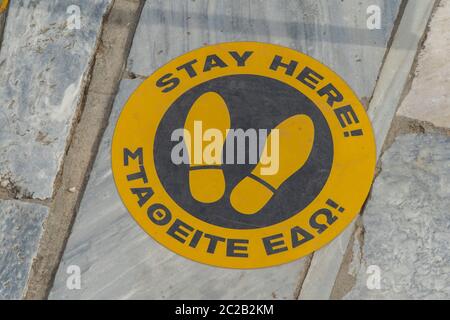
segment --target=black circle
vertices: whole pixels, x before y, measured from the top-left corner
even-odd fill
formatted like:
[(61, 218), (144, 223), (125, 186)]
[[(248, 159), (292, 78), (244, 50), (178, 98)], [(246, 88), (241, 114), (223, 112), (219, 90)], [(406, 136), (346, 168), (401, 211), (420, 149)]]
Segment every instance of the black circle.
[[(325, 118), (313, 102), (298, 90), (278, 80), (257, 75), (230, 75), (210, 80), (190, 89), (179, 97), (166, 112), (158, 127), (153, 151), (157, 174), (165, 190), (176, 203), (192, 215), (208, 223), (222, 227), (236, 229), (251, 229), (269, 226), (286, 220), (309, 205), (321, 191), (329, 176), (333, 159), (333, 145), (331, 133)], [(211, 91), (220, 94), (228, 106), (231, 122), (231, 128), (253, 129), (272, 129), (285, 119), (297, 114), (306, 114), (312, 119), (315, 129), (314, 144), (309, 158), (303, 167), (284, 182), (271, 199), (261, 211), (252, 215), (244, 215), (233, 209), (229, 201), (231, 190), (253, 170), (255, 164), (223, 164), (223, 170), (226, 181), (225, 195), (216, 203), (206, 204), (196, 201), (190, 194), (188, 177), (189, 165), (175, 165), (171, 160), (171, 150), (178, 142), (171, 141), (171, 134), (175, 129), (183, 128), (186, 117), (195, 100), (203, 94)]]

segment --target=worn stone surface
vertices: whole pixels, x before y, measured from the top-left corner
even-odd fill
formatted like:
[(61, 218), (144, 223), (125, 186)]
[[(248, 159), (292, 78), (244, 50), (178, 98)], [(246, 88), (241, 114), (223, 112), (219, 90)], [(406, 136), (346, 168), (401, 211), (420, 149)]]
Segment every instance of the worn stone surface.
[[(240, 0), (189, 1), (179, 0), (157, 0), (146, 2), (134, 40), (128, 63), (128, 71), (146, 76), (168, 61), (186, 52), (205, 45), (231, 41), (254, 41), (267, 42), (286, 46), (307, 54), (323, 62), (343, 77), (362, 99), (366, 100), (371, 96), (394, 23), (401, 1), (364, 0), (360, 1), (346, 1), (308, 0), (304, 1), (284, 0), (280, 1)], [(367, 8), (371, 5), (378, 5), (383, 13), (381, 30), (368, 30), (367, 25)]]
[(28, 279), (28, 275), (32, 260), (35, 255), (42, 229), (42, 224), (48, 213), (48, 208), (42, 205), (26, 203), (13, 200), (0, 200), (0, 299), (19, 299), (21, 298)]
[[(411, 134), (398, 137), (382, 158), (382, 171), (374, 183), (372, 197), (367, 206), (363, 218), (365, 228), (362, 261), (355, 286), (345, 298), (352, 299), (450, 299), (450, 251), (448, 247), (450, 240), (450, 218), (448, 211), (450, 204), (450, 138), (445, 136)], [(366, 270), (369, 265), (377, 265), (381, 271), (381, 290), (369, 290), (366, 285), (367, 277)]]
[(448, 32), (450, 23), (450, 0), (442, 0), (437, 8), (433, 17), (430, 23), (426, 41), (425, 40), (424, 47), (419, 56), (415, 77), (412, 83), (410, 91), (404, 100), (398, 111), (398, 115), (428, 122), (437, 127), (450, 128), (450, 60), (447, 55), (450, 50), (450, 33)]
[[(119, 197), (114, 183), (110, 166), (110, 151), (112, 135), (116, 120), (126, 100), (139, 84), (140, 80), (123, 80), (114, 106), (109, 125), (105, 132), (77, 218), (70, 237), (50, 295), (50, 299), (89, 299), (112, 298), (159, 299), (163, 298), (184, 299), (269, 298), (292, 299), (297, 285), (298, 279), (304, 267), (302, 260), (279, 267), (256, 270), (238, 270), (215, 268), (190, 261), (171, 252), (150, 238), (137, 224), (128, 213)], [(82, 290), (68, 290), (66, 286), (67, 270), (68, 265), (79, 265), (82, 272)]]
[[(0, 150), (0, 186), (15, 190), (19, 196), (30, 196), (41, 199), (51, 197), (55, 178), (59, 169), (78, 104), (82, 94), (84, 83), (96, 45), (97, 37), (101, 28), (102, 18), (109, 6), (110, 0), (75, 0), (68, 3), (64, 1), (51, 0), (47, 1), (10, 1), (8, 14), (0, 56)], [(68, 14), (67, 10), (70, 5), (77, 5), (80, 9), (81, 29), (69, 30), (67, 22), (72, 12)]]
[[(380, 73), (372, 99), (369, 106), (368, 113), (373, 126), (377, 151), (377, 158), (379, 157), (389, 131), (404, 89), (409, 77), (416, 53), (434, 5), (434, 1), (409, 0), (406, 6), (396, 33)], [(300, 297), (306, 299), (329, 299), (344, 256), (345, 249), (349, 242), (355, 226), (353, 221), (344, 231), (325, 248), (315, 253), (312, 263), (316, 268), (311, 268), (304, 282)]]
[(89, 87), (86, 93), (83, 112), (74, 128), (70, 145), (64, 158), (63, 170), (59, 179), (58, 188), (55, 192), (52, 204), (52, 208), (46, 221), (39, 248), (31, 270), (26, 292), (25, 299), (43, 299), (47, 297), (49, 288), (53, 282), (54, 273), (57, 268), (74, 220), (81, 196), (84, 192), (87, 177), (98, 150), (98, 146), (100, 142), (114, 102), (128, 54), (130, 45), (139, 17), (141, 6), (138, 0), (115, 0), (108, 14), (104, 24), (100, 42), (100, 46), (95, 55), (95, 64), (92, 69)]
[[(128, 61), (128, 72), (146, 76), (172, 58), (203, 45), (227, 41), (264, 41), (288, 46), (309, 54), (332, 67), (343, 76), (363, 99), (372, 93), (399, 6), (400, 1), (362, 1), (357, 4), (346, 2), (306, 1), (195, 1), (147, 1), (144, 7)], [(97, 158), (71, 235), (56, 277), (50, 298), (213, 298), (279, 298), (290, 299), (296, 297), (300, 276), (305, 270), (305, 261), (301, 260), (274, 268), (244, 271), (215, 268), (192, 262), (174, 254), (155, 242), (141, 230), (128, 214), (120, 201), (113, 183), (110, 167), (110, 144), (112, 127), (106, 132)], [(378, 3), (384, 12), (382, 29), (371, 31), (366, 28), (367, 6)], [(73, 264), (80, 265), (82, 272), (82, 289), (70, 291), (66, 287), (66, 267)], [(137, 82), (124, 81), (110, 123), (115, 123), (117, 114)]]

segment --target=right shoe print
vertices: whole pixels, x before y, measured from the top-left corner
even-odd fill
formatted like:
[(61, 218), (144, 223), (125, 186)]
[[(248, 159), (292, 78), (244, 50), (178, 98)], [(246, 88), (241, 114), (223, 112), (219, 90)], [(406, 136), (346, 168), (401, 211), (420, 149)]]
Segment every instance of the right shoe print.
[[(243, 214), (250, 215), (259, 212), (269, 201), (280, 186), (293, 174), (303, 167), (310, 155), (313, 146), (314, 138), (314, 126), (312, 121), (307, 115), (294, 115), (280, 123), (275, 129), (278, 129), (279, 137), (279, 170), (272, 175), (262, 175), (263, 163), (267, 163), (262, 157), (249, 176), (240, 181), (232, 191), (230, 198), (231, 205), (237, 211)], [(267, 147), (271, 145), (272, 133), (267, 138), (262, 156), (267, 155)]]

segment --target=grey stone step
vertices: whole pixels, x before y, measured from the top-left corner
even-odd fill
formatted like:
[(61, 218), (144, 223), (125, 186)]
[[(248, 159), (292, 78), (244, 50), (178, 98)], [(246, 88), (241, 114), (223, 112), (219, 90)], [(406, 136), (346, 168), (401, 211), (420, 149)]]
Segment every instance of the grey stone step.
[[(449, 124), (450, 106), (446, 83), (450, 81), (446, 50), (450, 44), (448, 29), (450, 0), (441, 0), (430, 22), (426, 40), (417, 60), (417, 66), (410, 90), (401, 104), (398, 113), (400, 126), (406, 116), (409, 128), (396, 128), (396, 130), (410, 130), (414, 127), (421, 131), (431, 129), (442, 134), (410, 134), (398, 137), (382, 158), (382, 171), (375, 181), (371, 198), (363, 215), (364, 239), (354, 242), (349, 272), (356, 276), (356, 284), (346, 297), (348, 299), (450, 299), (450, 257), (448, 246), (450, 239), (450, 222), (447, 209), (450, 197), (450, 139), (446, 130), (435, 130), (433, 126), (446, 129), (450, 128)], [(379, 278), (380, 287), (374, 286)]]
[(437, 127), (450, 129), (450, 60), (447, 55), (450, 49), (450, 33), (448, 32), (450, 21), (450, 0), (441, 0), (430, 24), (426, 41), (418, 59), (415, 77), (412, 82), (411, 89), (403, 101), (397, 113), (398, 115), (421, 121), (427, 122)]
[(48, 208), (38, 204), (25, 203), (20, 201), (10, 200), (0, 200), (0, 300), (5, 299), (21, 299), (25, 289), (32, 260), (36, 252), (44, 221), (48, 213)]
[(0, 49), (3, 36), (3, 31), (6, 18), (6, 15), (8, 7), (8, 3), (5, 1), (0, 1)]
[[(84, 85), (96, 46), (97, 38), (102, 26), (102, 18), (110, 4), (110, 0), (76, 0), (69, 2), (55, 0), (47, 1), (10, 1), (9, 10), (0, 55), (0, 180), (2, 187), (17, 191), (17, 197), (25, 196), (40, 199), (50, 198), (53, 193), (54, 183), (61, 164), (72, 125), (77, 113), (78, 105), (82, 97)], [(67, 12), (69, 5), (77, 5), (80, 10), (81, 28), (70, 30), (66, 22), (70, 15)]]
[[(434, 1), (409, 0), (406, 7), (379, 76), (373, 96), (370, 102), (368, 113), (374, 130), (377, 149), (377, 159), (380, 155), (385, 141), (409, 77), (420, 42), (424, 34), (431, 13), (434, 6)], [(300, 299), (329, 299), (345, 253), (355, 226), (355, 220), (348, 228), (323, 249), (315, 252), (310, 269), (303, 285), (300, 295)]]
[[(374, 184), (371, 199), (366, 207), (363, 219), (365, 229), (362, 250), (363, 255), (355, 286), (345, 298), (352, 299), (450, 299), (450, 253), (448, 246), (450, 239), (450, 218), (448, 211), (450, 204), (450, 138), (444, 136), (411, 134), (398, 137), (392, 146), (385, 153), (382, 158), (382, 170)], [(381, 280), (379, 289), (375, 285), (377, 275)], [(356, 257), (353, 265), (357, 265), (361, 262)]]

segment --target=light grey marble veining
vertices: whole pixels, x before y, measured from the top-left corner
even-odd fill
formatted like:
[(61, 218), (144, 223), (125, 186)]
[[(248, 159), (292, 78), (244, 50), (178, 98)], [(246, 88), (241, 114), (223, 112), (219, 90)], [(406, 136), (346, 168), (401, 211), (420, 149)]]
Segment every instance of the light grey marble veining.
[[(362, 261), (355, 286), (347, 296), (348, 299), (450, 299), (450, 251), (448, 247), (450, 240), (450, 217), (448, 210), (450, 203), (450, 137), (412, 134), (399, 137), (382, 158), (382, 171), (375, 181), (371, 199), (368, 203), (363, 218), (365, 228)], [(378, 288), (375, 277), (379, 276), (380, 284)]]
[(0, 200), (0, 299), (21, 299), (28, 279), (28, 275), (32, 260), (35, 256), (44, 221), (48, 213), (48, 208), (42, 205), (26, 203), (18, 201), (4, 200)]
[[(18, 192), (18, 196), (31, 196), (35, 198), (44, 199), (52, 196), (54, 181), (59, 170), (72, 124), (83, 89), (83, 84), (93, 56), (103, 17), (111, 0), (75, 0), (71, 1), (45, 0), (20, 0), (11, 1), (5, 28), (3, 42), (0, 53), (0, 180), (1, 186)], [(73, 20), (69, 19), (76, 11), (67, 12), (70, 5), (76, 5), (80, 10), (80, 29), (69, 30)]]
[[(233, 41), (252, 41), (267, 42), (286, 46), (307, 54), (326, 64), (344, 78), (361, 99), (367, 99), (371, 96), (399, 8), (401, 1), (397, 0), (389, 1), (377, 0), (345, 1), (309, 0), (301, 1), (291, 0), (273, 1), (251, 0), (198, 0), (194, 1), (174, 0), (155, 0), (146, 2), (134, 40), (128, 63), (128, 70), (134, 73), (147, 76), (168, 61), (186, 52), (205, 45)], [(372, 5), (378, 5), (381, 10), (381, 30), (368, 30), (367, 25), (367, 8)]]

